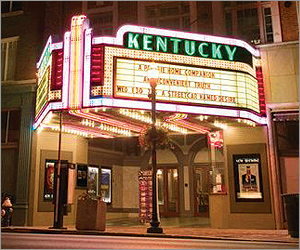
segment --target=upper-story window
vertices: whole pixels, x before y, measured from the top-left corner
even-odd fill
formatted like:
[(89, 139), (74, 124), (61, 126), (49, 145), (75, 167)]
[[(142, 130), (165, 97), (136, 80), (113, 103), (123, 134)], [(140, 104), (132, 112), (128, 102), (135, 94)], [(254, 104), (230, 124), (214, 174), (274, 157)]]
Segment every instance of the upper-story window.
[(274, 35), (272, 23), (272, 15), (271, 6), (270, 2), (264, 2), (250, 1), (238, 2), (228, 1), (223, 3), (224, 17), (226, 28), (226, 34), (241, 39), (253, 44), (268, 43), (274, 41)]
[(274, 41), (273, 36), (272, 18), (271, 13), (271, 8), (269, 7), (265, 8), (264, 9), (264, 20), (265, 30), (265, 34), (266, 42), (272, 42)]
[(9, 38), (1, 39), (1, 81), (3, 81), (14, 80), (15, 76), (16, 65), (17, 45), (19, 37), (13, 37)]
[(111, 11), (107, 11), (109, 12), (103, 12), (100, 14), (92, 14), (89, 16), (94, 32), (95, 35), (112, 35), (113, 33), (113, 26), (114, 28), (113, 21), (113, 12)]
[(148, 6), (146, 8), (146, 19), (147, 25), (164, 28), (179, 30), (190, 30), (190, 7), (188, 2), (183, 2), (177, 1), (179, 2), (173, 2), (165, 4), (159, 4)]
[(113, 1), (88, 1), (87, 4), (87, 9), (93, 9), (102, 7), (113, 6)]
[(2, 110), (1, 113), (1, 144), (14, 144), (18, 143), (19, 139), (20, 129), (20, 110)]
[(21, 11), (22, 9), (22, 1), (1, 1), (1, 14), (13, 12), (17, 11)]
[(88, 17), (91, 23), (91, 27), (93, 27), (93, 29), (94, 35), (98, 36), (109, 35), (109, 36), (113, 35), (117, 27), (117, 22), (118, 2), (116, 1), (83, 1), (82, 3), (82, 7), (83, 11)]

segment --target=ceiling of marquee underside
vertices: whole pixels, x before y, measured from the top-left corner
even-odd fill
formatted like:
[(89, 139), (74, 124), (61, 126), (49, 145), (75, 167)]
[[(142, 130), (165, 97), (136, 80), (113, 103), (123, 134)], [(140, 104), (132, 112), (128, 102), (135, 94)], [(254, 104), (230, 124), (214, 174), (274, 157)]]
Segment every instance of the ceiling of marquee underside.
[[(125, 137), (138, 136), (144, 131), (152, 125), (151, 111), (133, 109), (111, 108), (90, 108), (71, 111), (64, 110), (62, 113), (62, 132), (78, 135), (87, 138), (106, 138)], [(212, 116), (190, 115), (175, 115), (171, 112), (156, 112), (156, 121), (157, 127), (163, 127), (170, 134), (184, 134), (195, 133), (206, 134), (211, 132), (223, 130), (228, 126), (255, 126), (255, 123), (247, 120), (236, 119), (232, 118), (218, 117)], [(51, 111), (43, 121), (39, 129), (50, 131), (59, 131), (60, 127), (60, 111)]]

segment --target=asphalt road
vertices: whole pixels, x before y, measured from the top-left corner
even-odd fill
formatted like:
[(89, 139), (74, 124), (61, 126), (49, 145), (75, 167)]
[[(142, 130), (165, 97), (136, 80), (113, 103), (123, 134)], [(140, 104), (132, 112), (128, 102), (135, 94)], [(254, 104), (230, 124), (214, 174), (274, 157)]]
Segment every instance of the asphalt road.
[(1, 248), (4, 249), (244, 249), (299, 249), (299, 245), (291, 243), (259, 242), (220, 240), (206, 240), (192, 239), (144, 237), (109, 236), (81, 235), (51, 234), (1, 233)]

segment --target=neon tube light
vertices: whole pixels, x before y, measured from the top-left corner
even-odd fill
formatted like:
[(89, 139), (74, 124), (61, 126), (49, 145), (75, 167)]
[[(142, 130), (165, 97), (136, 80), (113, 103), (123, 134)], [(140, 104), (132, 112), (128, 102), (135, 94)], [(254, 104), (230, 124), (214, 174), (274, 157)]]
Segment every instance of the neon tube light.
[(203, 127), (198, 125), (199, 124), (194, 124), (186, 121), (187, 117), (187, 115), (185, 114), (176, 114), (166, 118), (166, 121), (177, 124), (177, 125), (182, 126), (189, 129), (202, 134), (207, 134), (208, 141), (212, 146), (217, 147), (222, 147), (223, 144), (222, 133), (221, 131), (214, 131), (212, 132), (206, 128)]
[(124, 25), (119, 28), (116, 35), (116, 38), (112, 37), (96, 37), (93, 39), (93, 43), (98, 44), (103, 43), (115, 45), (123, 45), (123, 37), (125, 33), (129, 32), (144, 33), (154, 35), (158, 35), (186, 39), (190, 39), (200, 41), (205, 41), (215, 43), (219, 43), (226, 44), (234, 46), (239, 46), (246, 49), (253, 55), (256, 57), (260, 57), (260, 52), (252, 47), (247, 43), (241, 40), (215, 36), (206, 35), (193, 33), (183, 32), (171, 30), (157, 28), (137, 26), (133, 25)]
[(80, 108), (82, 104), (82, 92), (83, 88), (82, 84), (83, 76), (82, 78), (83, 72), (83, 52), (82, 54), (83, 49), (84, 39), (83, 34), (88, 25), (88, 21), (84, 15), (79, 16), (72, 17), (71, 32), (71, 43), (70, 72), (69, 95), (69, 100), (68, 104), (69, 108)]
[(51, 47), (52, 51), (55, 50), (64, 48), (63, 47), (63, 42), (58, 42), (60, 43), (53, 43)]
[(83, 80), (84, 84), (83, 91), (83, 106), (86, 107), (87, 107), (89, 103), (90, 91), (90, 84), (91, 64), (91, 47), (92, 33), (92, 29), (87, 29), (85, 32), (84, 52), (84, 73)]
[(81, 110), (71, 110), (68, 112), (72, 115), (87, 119), (88, 119), (101, 123), (105, 123), (114, 126), (120, 127), (124, 129), (128, 129), (136, 132), (140, 132), (142, 128), (137, 126), (132, 125), (127, 123), (118, 121), (104, 116), (98, 115), (100, 114), (95, 115), (90, 113), (86, 113)]
[(33, 125), (33, 130), (35, 130), (42, 122), (50, 110), (59, 110), (63, 108), (62, 103), (63, 102), (52, 102), (48, 103), (46, 107), (41, 113), (39, 117), (35, 119), (35, 121)]
[[(191, 106), (175, 104), (163, 103), (156, 103), (156, 111), (165, 111), (182, 113), (186, 113), (207, 115), (222, 116), (226, 117), (239, 118), (244, 118), (252, 120), (259, 124), (266, 125), (268, 120), (264, 117), (261, 117), (250, 112), (246, 111), (241, 111), (229, 109), (211, 107)], [(90, 100), (90, 106), (105, 106), (112, 107), (127, 108), (136, 109), (137, 107), (140, 109), (151, 110), (151, 102), (143, 101), (128, 100), (109, 98), (98, 98)]]
[(51, 51), (52, 38), (50, 35), (47, 41), (41, 56), (40, 59), (36, 65), (37, 68), (41, 68), (40, 67), (46, 55), (47, 57), (47, 54), (51, 54), (52, 49)]
[(185, 121), (187, 119), (187, 115), (185, 114), (176, 114), (164, 119), (167, 120), (165, 121), (172, 123), (177, 124), (175, 125), (181, 126), (188, 129), (192, 130), (199, 133), (204, 134), (210, 133), (210, 130), (207, 129), (195, 124)]
[(63, 108), (67, 108), (68, 104), (68, 96), (69, 82), (70, 58), (70, 50), (71, 34), (70, 32), (66, 32), (64, 38), (64, 51), (63, 70), (63, 81), (62, 98)]
[(216, 147), (221, 148), (223, 145), (223, 135), (221, 131), (216, 131), (214, 132), (208, 133), (208, 142), (214, 147)]

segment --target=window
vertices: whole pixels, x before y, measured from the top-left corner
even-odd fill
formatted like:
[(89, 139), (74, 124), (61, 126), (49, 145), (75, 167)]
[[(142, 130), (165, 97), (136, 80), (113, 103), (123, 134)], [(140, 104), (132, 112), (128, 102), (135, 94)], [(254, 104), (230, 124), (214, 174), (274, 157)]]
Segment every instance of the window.
[(9, 110), (5, 111), (1, 111), (1, 143), (3, 144), (7, 144), (18, 143), (19, 139), (20, 129), (20, 110)]
[(178, 29), (190, 31), (190, 8), (188, 2), (175, 2), (161, 5), (154, 5), (146, 7), (146, 13), (147, 25), (165, 28), (178, 30)]
[(1, 4), (1, 12), (2, 14), (7, 13), (18, 11), (21, 11), (22, 9), (22, 1), (2, 1)]
[(107, 12), (103, 12), (96, 15), (90, 15), (90, 18), (93, 29), (95, 32), (99, 32), (95, 35), (112, 35), (113, 33), (113, 11), (109, 11)]
[(83, 1), (82, 4), (82, 9), (86, 14), (88, 17), (90, 21), (90, 26), (93, 27), (93, 32), (95, 36), (111, 36), (115, 33), (117, 26), (118, 18), (118, 1)]
[(93, 9), (103, 7), (111, 6), (113, 5), (113, 1), (88, 1), (87, 6), (88, 9)]
[(277, 113), (273, 114), (273, 120), (275, 124), (275, 129), (277, 137), (277, 141), (278, 149), (280, 153), (281, 156), (286, 155), (291, 155), (294, 151), (298, 156), (299, 152), (299, 113), (297, 112), (288, 112), (284, 113)]
[(238, 10), (237, 13), (237, 32), (238, 36), (244, 40), (254, 43), (260, 39), (260, 33), (258, 21), (258, 13), (256, 8), (252, 8), (250, 9)]
[(273, 42), (273, 32), (272, 23), (271, 8), (264, 8), (265, 28), (266, 43), (267, 42)]
[(227, 36), (228, 35), (232, 35), (232, 16), (231, 12), (227, 12), (225, 15), (226, 29)]
[(238, 2), (231, 1), (233, 2), (223, 2), (223, 6), (225, 27), (226, 35), (233, 36), (239, 39), (241, 39), (253, 44), (256, 44), (272, 42), (274, 41), (273, 35), (274, 35), (272, 24), (271, 7), (271, 2), (262, 2), (250, 1)]
[(2, 81), (13, 80), (15, 76), (16, 63), (17, 47), (18, 37), (11, 37), (13, 38), (9, 38), (3, 39), (1, 41), (1, 79)]

